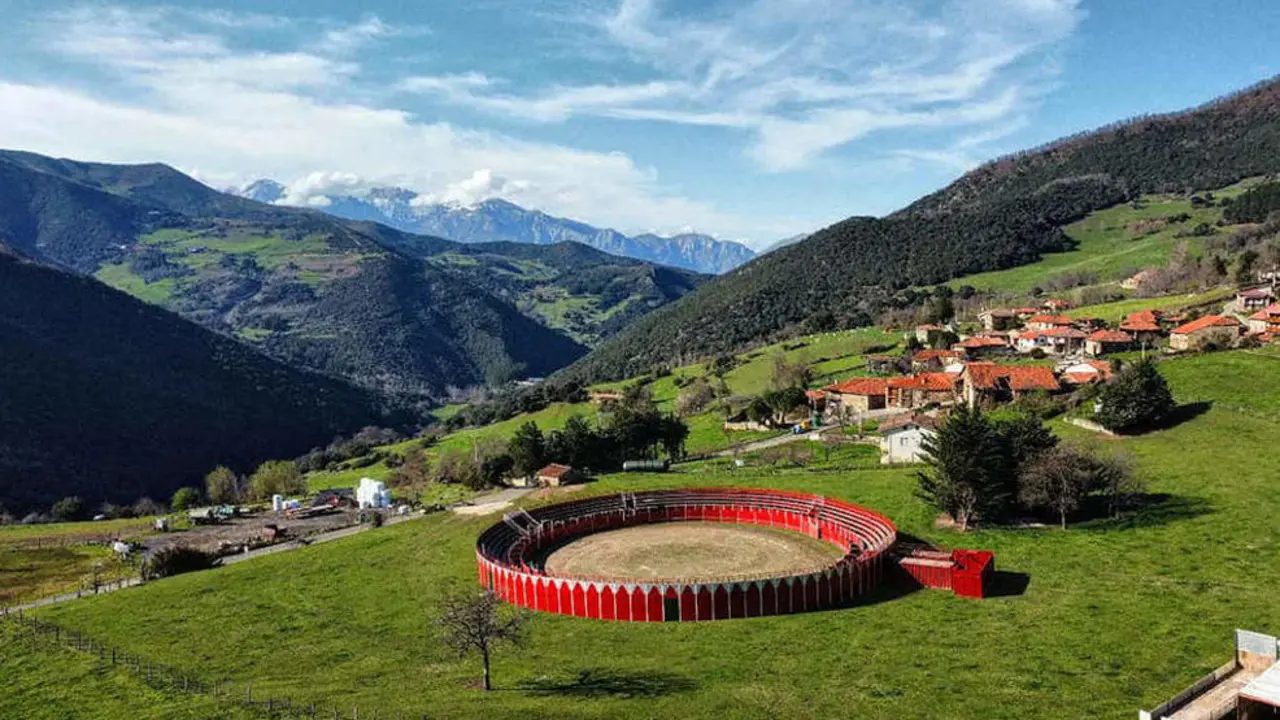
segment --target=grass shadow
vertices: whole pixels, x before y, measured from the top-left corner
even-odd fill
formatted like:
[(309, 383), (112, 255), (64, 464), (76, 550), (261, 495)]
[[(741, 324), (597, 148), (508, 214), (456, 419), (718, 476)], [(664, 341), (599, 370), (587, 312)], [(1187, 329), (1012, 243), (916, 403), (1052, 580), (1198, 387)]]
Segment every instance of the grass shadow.
[(1156, 423), (1131, 432), (1126, 432), (1124, 436), (1140, 436), (1149, 433), (1171, 429), (1196, 418), (1208, 412), (1213, 406), (1213, 401), (1202, 401), (1182, 404), (1178, 406), (1168, 415)]
[(997, 570), (986, 588), (985, 598), (1015, 597), (1024, 595), (1030, 583), (1030, 575), (1026, 573)]
[(1129, 508), (1122, 512), (1119, 517), (1111, 517), (1107, 506), (1102, 498), (1091, 498), (1079, 511), (1070, 527), (1089, 530), (1121, 530), (1160, 526), (1179, 521), (1197, 518), (1215, 512), (1213, 505), (1206, 498), (1163, 493), (1145, 493), (1131, 499)]
[(698, 686), (691, 678), (662, 671), (648, 671), (630, 672), (596, 668), (579, 670), (573, 677), (543, 677), (522, 681), (517, 687), (530, 695), (541, 697), (611, 698), (653, 698), (692, 691)]

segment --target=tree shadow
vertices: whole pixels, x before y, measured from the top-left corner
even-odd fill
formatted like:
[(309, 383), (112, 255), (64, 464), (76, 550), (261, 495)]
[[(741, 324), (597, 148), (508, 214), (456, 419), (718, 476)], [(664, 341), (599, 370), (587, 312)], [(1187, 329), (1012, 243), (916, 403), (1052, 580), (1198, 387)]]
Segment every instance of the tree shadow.
[(1071, 527), (1089, 530), (1121, 530), (1160, 526), (1179, 521), (1191, 519), (1216, 512), (1213, 506), (1206, 498), (1162, 493), (1143, 493), (1131, 499), (1128, 507), (1117, 517), (1112, 517), (1104, 498), (1089, 498), (1076, 515)]
[(1210, 410), (1213, 405), (1213, 401), (1203, 401), (1183, 404), (1176, 407), (1170, 414), (1153, 424), (1124, 434), (1128, 436), (1138, 436), (1154, 432), (1171, 429), (1196, 418)]
[(517, 687), (531, 695), (541, 697), (614, 698), (652, 698), (691, 691), (697, 688), (696, 682), (684, 676), (661, 671), (629, 672), (597, 668), (587, 668), (579, 671), (570, 678), (541, 677), (520, 682)]

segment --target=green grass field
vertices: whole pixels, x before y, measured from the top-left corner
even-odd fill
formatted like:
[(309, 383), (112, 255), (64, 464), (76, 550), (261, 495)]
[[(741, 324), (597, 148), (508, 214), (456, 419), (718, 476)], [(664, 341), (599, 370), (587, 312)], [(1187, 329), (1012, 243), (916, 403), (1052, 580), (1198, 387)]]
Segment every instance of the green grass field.
[[(876, 717), (917, 718), (1132, 717), (1137, 708), (1152, 706), (1231, 657), (1234, 628), (1280, 631), (1280, 604), (1272, 580), (1280, 570), (1280, 456), (1275, 453), (1280, 395), (1264, 388), (1280, 387), (1280, 358), (1234, 351), (1163, 363), (1181, 401), (1206, 403), (1184, 424), (1149, 436), (1099, 442), (1132, 455), (1158, 500), (1122, 522), (1090, 521), (1068, 529), (988, 529), (962, 536), (933, 528), (931, 511), (915, 498), (910, 470), (878, 468), (862, 460), (791, 469), (709, 463), (667, 475), (612, 475), (591, 486), (589, 492), (685, 485), (762, 486), (815, 492), (866, 504), (891, 516), (902, 531), (947, 545), (993, 549), (1000, 569), (1027, 576), (1025, 593), (974, 602), (927, 590), (896, 597), (889, 590), (859, 607), (807, 615), (684, 625), (628, 625), (542, 615), (531, 618), (529, 648), (496, 656), (496, 692), (486, 695), (470, 688), (479, 664), (453, 656), (431, 629), (436, 604), (449, 587), (474, 587), (473, 541), (494, 517), (470, 520), (442, 514), (338, 541), (44, 610), (41, 616), (210, 680), (252, 680), (255, 689), (313, 701), (443, 717)], [(27, 717), (27, 696), (0, 696), (0, 716)], [(139, 697), (128, 709), (136, 717), (157, 715), (165, 698)], [(23, 672), (44, 677), (55, 673), (43, 655), (32, 655)], [(1081, 430), (1055, 422), (1062, 435), (1085, 437)]]
[[(1005, 270), (976, 274), (953, 280), (950, 284), (954, 289), (967, 285), (983, 290), (1022, 294), (1062, 274), (1076, 272), (1095, 273), (1101, 282), (1118, 282), (1137, 270), (1167, 262), (1173, 251), (1184, 239), (1175, 236), (1181, 231), (1189, 230), (1201, 223), (1215, 224), (1223, 216), (1221, 207), (1194, 208), (1188, 197), (1179, 195), (1143, 195), (1141, 207), (1135, 209), (1128, 203), (1092, 213), (1086, 218), (1063, 228), (1067, 235), (1079, 244), (1072, 252), (1047, 254), (1039, 262)], [(1236, 197), (1256, 183), (1256, 178), (1214, 191), (1215, 197)], [(1149, 224), (1182, 213), (1189, 215), (1190, 219), (1158, 227)], [(1185, 238), (1194, 253), (1203, 246), (1201, 238)]]
[(1204, 292), (1186, 295), (1176, 295), (1147, 298), (1134, 298), (1103, 304), (1079, 307), (1064, 313), (1070, 317), (1077, 318), (1099, 318), (1116, 325), (1130, 314), (1143, 310), (1156, 310), (1173, 313), (1187, 308), (1228, 301), (1235, 292), (1230, 288), (1216, 288)]

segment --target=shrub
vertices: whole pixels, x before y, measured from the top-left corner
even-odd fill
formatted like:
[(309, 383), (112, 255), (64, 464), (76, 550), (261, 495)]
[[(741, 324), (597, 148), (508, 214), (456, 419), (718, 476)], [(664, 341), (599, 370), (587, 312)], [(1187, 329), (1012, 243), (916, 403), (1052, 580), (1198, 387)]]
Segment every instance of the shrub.
[(172, 497), (170, 505), (174, 511), (180, 512), (199, 505), (201, 501), (201, 496), (199, 490), (193, 487), (181, 487)]
[(1176, 404), (1167, 383), (1152, 361), (1148, 359), (1130, 365), (1119, 373), (1116, 378), (1099, 392), (1095, 419), (1107, 429), (1117, 432), (1130, 432), (1151, 427), (1168, 417), (1175, 410)]
[(148, 580), (169, 577), (185, 573), (211, 569), (220, 565), (221, 561), (216, 555), (193, 548), (185, 547), (172, 547), (153, 552), (142, 567), (143, 579)]
[(86, 508), (84, 501), (79, 496), (72, 496), (61, 499), (52, 505), (50, 513), (55, 520), (62, 522), (74, 521), (84, 519)]

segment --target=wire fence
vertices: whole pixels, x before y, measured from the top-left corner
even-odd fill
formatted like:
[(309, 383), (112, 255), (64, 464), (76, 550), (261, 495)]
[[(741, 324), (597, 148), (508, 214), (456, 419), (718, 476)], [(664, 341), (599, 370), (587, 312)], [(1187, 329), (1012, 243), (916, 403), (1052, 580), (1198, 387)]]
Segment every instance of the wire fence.
[(162, 692), (208, 697), (219, 703), (237, 706), (249, 711), (254, 716), (268, 720), (408, 720), (427, 720), (429, 716), (420, 712), (388, 711), (382, 708), (339, 707), (332, 703), (319, 703), (299, 701), (289, 697), (255, 694), (251, 682), (208, 681), (176, 668), (157, 663), (133, 653), (99, 642), (86, 635), (34, 617), (21, 611), (12, 612), (0, 611), (0, 621), (35, 640), (66, 648), (95, 657), (102, 664), (130, 673), (151, 688)]

